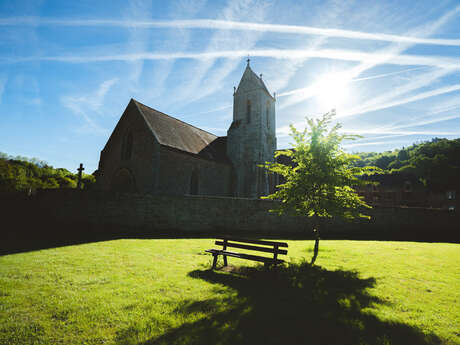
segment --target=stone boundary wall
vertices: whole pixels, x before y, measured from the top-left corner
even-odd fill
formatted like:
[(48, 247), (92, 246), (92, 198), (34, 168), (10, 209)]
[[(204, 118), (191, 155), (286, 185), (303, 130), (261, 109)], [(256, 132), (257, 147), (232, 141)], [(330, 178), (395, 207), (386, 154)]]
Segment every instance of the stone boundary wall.
[[(308, 219), (290, 216), (279, 216), (267, 211), (277, 206), (275, 201), (221, 197), (199, 196), (158, 196), (122, 193), (110, 193), (74, 190), (45, 190), (32, 197), (13, 202), (8, 202), (2, 207), (7, 217), (18, 217), (18, 211), (30, 222), (37, 224), (59, 224), (62, 232), (66, 232), (66, 226), (103, 231), (117, 230), (124, 233), (141, 233), (154, 236), (161, 233), (183, 233), (193, 235), (202, 233), (211, 234), (257, 234), (269, 236), (285, 236), (310, 234), (311, 224)], [(369, 220), (362, 219), (348, 222), (333, 219), (323, 227), (323, 237), (358, 238), (426, 240), (428, 234), (429, 240), (444, 241), (459, 241), (460, 221), (459, 213), (433, 209), (398, 208), (374, 208), (366, 212), (373, 217)]]

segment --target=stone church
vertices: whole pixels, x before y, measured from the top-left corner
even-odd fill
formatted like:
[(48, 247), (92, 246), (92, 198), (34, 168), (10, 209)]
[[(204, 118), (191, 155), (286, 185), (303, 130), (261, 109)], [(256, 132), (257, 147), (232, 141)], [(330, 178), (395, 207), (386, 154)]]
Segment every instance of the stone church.
[(233, 196), (237, 197), (254, 198), (271, 193), (275, 186), (275, 177), (257, 166), (267, 161), (273, 161), (276, 148), (275, 98), (268, 91), (262, 79), (253, 72), (248, 61), (247, 65), (239, 84), (233, 95), (233, 120), (225, 136), (219, 137), (131, 99), (100, 155), (97, 181), (99, 189), (156, 194)]

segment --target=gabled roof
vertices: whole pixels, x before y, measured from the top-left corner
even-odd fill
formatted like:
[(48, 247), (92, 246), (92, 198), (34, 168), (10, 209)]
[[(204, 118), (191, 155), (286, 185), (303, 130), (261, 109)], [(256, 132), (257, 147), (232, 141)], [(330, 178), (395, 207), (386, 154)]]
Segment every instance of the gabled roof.
[(162, 145), (189, 153), (196, 154), (208, 159), (220, 161), (227, 161), (226, 150), (226, 138), (217, 136), (156, 110), (132, 99), (147, 123), (158, 142)]
[(241, 79), (237, 89), (237, 93), (242, 87), (256, 88), (260, 88), (266, 92), (269, 96), (273, 98), (273, 97), (268, 90), (266, 86), (261, 77), (257, 76), (252, 70), (250, 67), (249, 63), (248, 63), (244, 72)]

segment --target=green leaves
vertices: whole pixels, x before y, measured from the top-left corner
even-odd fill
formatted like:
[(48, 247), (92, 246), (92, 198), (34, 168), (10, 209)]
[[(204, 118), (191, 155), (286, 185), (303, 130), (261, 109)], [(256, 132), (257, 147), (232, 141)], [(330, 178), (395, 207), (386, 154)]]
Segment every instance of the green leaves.
[[(292, 150), (276, 151), (275, 156), (278, 162), (267, 162), (263, 165), (268, 171), (281, 175), (283, 181), (274, 193), (262, 198), (282, 201), (279, 208), (273, 211), (280, 214), (289, 213), (311, 217), (329, 218), (336, 217), (351, 219), (358, 217), (369, 218), (360, 212), (364, 208), (370, 208), (356, 192), (353, 187), (369, 183), (359, 178), (359, 176), (380, 173), (381, 169), (374, 167), (358, 167), (354, 163), (359, 160), (359, 156), (346, 153), (341, 148), (342, 140), (354, 140), (360, 136), (339, 133), (340, 123), (329, 129), (335, 111), (331, 111), (319, 119), (306, 119), (308, 126), (301, 132), (291, 125), (291, 136), (294, 141)], [(284, 163), (280, 161), (290, 161), (292, 164)]]
[[(0, 154), (0, 192), (26, 191), (32, 189), (76, 188), (77, 184), (77, 175), (72, 173), (65, 169), (61, 168), (56, 169), (35, 158), (22, 160), (23, 157), (12, 157), (5, 154)], [(92, 187), (95, 183), (95, 177), (92, 175), (83, 174), (82, 178), (83, 188), (87, 189)]]
[(397, 150), (380, 153), (360, 153), (361, 159), (355, 162), (355, 165), (360, 166), (375, 165), (386, 171), (385, 173), (393, 176), (387, 180), (400, 185), (408, 180), (421, 182), (432, 191), (444, 191), (447, 189), (452, 189), (459, 188), (460, 184), (458, 177), (460, 174), (460, 139), (443, 139), (435, 138), (430, 141), (412, 145), (408, 147)]

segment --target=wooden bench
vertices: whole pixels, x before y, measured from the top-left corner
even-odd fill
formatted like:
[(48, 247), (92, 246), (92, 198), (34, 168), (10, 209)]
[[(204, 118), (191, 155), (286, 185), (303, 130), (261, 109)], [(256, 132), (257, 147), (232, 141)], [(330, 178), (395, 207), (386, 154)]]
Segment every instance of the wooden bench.
[[(278, 255), (287, 255), (287, 249), (278, 249), (281, 247), (287, 248), (289, 244), (282, 242), (278, 242), (258, 240), (227, 237), (222, 237), (217, 240), (216, 239), (215, 244), (222, 247), (222, 249), (211, 249), (204, 251), (213, 255), (213, 264), (212, 269), (216, 269), (217, 260), (219, 255), (222, 255), (224, 260), (224, 266), (228, 266), (227, 258), (228, 256), (243, 259), (261, 262), (263, 262), (265, 267), (268, 267), (272, 265), (276, 265), (285, 262), (281, 259), (278, 259)], [(249, 254), (245, 253), (239, 253), (227, 250), (228, 247), (243, 249), (260, 252), (272, 253), (274, 257), (269, 257)]]

